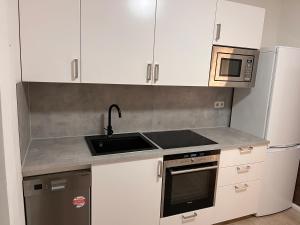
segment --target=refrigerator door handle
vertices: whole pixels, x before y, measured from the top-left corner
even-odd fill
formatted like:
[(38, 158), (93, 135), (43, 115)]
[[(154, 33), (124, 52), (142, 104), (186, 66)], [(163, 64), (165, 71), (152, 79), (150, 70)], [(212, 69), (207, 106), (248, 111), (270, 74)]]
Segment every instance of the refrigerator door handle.
[(291, 148), (295, 147), (300, 146), (300, 143), (295, 143), (297, 144), (284, 145), (280, 145), (270, 146), (269, 149), (271, 149), (278, 148), (276, 149), (283, 148)]

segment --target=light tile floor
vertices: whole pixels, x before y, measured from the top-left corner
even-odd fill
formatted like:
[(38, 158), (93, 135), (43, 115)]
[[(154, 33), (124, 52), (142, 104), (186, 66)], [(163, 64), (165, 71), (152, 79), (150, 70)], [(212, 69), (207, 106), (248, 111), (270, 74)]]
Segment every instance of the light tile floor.
[(290, 210), (284, 211), (284, 212), (268, 216), (260, 217), (249, 217), (244, 219), (232, 221), (224, 223), (219, 224), (222, 225), (300, 225), (300, 213), (297, 211), (293, 209), (288, 209)]

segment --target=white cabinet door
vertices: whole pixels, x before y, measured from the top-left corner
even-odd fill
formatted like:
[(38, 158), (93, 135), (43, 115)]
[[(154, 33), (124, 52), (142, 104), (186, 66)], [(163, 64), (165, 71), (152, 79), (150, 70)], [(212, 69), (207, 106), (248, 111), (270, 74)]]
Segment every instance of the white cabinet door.
[(148, 64), (152, 65), (153, 59), (154, 31), (155, 23), (155, 14), (156, 0), (83, 0), (82, 5), (82, 83), (132, 84), (151, 84), (151, 76), (147, 82), (147, 67), (151, 75), (151, 68)]
[(160, 85), (193, 86), (208, 86), (210, 63), (216, 6), (216, 0), (157, 0), (157, 7), (156, 29), (155, 40), (155, 63), (160, 66), (156, 68), (157, 76), (153, 83)]
[(22, 68), (22, 81), (45, 82), (80, 82), (80, 70), (79, 66), (80, 62), (80, 0), (20, 0), (20, 32), (21, 46)]
[(157, 175), (158, 163), (162, 162), (162, 159), (150, 159), (144, 160), (106, 165), (92, 166), (92, 225), (159, 225), (162, 181)]
[(261, 44), (264, 22), (265, 9), (247, 5), (224, 0), (220, 0), (218, 4), (215, 31), (215, 39), (214, 44), (220, 45), (240, 47), (259, 49), (261, 46)]

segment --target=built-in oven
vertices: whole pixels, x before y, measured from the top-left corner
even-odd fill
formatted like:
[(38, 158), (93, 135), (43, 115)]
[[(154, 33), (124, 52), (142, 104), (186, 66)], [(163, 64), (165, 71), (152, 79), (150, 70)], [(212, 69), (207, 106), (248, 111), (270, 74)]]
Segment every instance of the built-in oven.
[(229, 47), (217, 46), (213, 46), (212, 53), (211, 66), (210, 75), (209, 86), (234, 87), (249, 88), (255, 86), (255, 82), (259, 55), (259, 50), (253, 49), (249, 49)]
[(214, 150), (210, 151), (198, 152), (191, 153), (172, 155), (164, 157), (163, 189), (161, 213), (161, 217), (166, 217), (174, 215), (197, 210), (214, 206), (216, 183), (220, 150)]

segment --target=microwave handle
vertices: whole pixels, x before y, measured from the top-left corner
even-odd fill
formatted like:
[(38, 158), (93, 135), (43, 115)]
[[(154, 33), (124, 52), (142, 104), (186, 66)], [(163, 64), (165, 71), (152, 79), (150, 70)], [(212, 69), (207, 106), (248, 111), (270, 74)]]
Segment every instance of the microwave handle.
[(192, 169), (183, 170), (173, 171), (171, 169), (171, 175), (178, 175), (188, 173), (203, 171), (216, 169), (219, 167), (217, 166), (211, 166), (209, 167), (198, 168)]
[(216, 38), (216, 41), (219, 41), (221, 37), (221, 27), (222, 29), (221, 24), (217, 24)]

